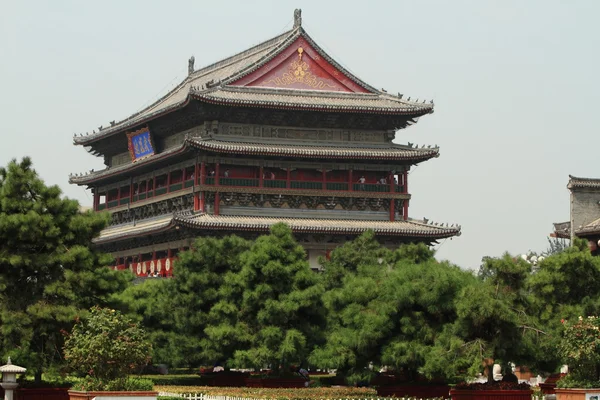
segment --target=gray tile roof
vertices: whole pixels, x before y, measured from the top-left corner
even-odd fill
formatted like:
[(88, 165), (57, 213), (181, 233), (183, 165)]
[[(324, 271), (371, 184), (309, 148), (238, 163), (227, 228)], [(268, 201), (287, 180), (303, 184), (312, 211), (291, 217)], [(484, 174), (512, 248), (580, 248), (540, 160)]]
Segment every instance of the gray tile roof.
[(83, 185), (90, 183), (98, 179), (130, 171), (142, 166), (167, 158), (172, 155), (178, 154), (190, 147), (213, 152), (252, 155), (271, 155), (310, 158), (359, 159), (370, 159), (400, 161), (406, 161), (416, 163), (440, 156), (438, 147), (424, 148), (415, 148), (391, 143), (379, 145), (360, 144), (354, 145), (340, 143), (327, 145), (322, 143), (295, 145), (297, 144), (280, 144), (266, 141), (260, 143), (256, 143), (221, 140), (210, 138), (199, 138), (193, 137), (185, 140), (184, 144), (161, 153), (151, 156), (139, 161), (80, 175), (70, 175), (68, 182)]
[(102, 231), (99, 237), (93, 241), (98, 244), (126, 239), (132, 237), (157, 233), (178, 225), (196, 229), (206, 229), (240, 231), (252, 231), (265, 232), (269, 230), (272, 225), (281, 222), (288, 224), (294, 232), (303, 233), (359, 234), (367, 230), (372, 230), (379, 235), (440, 239), (461, 235), (461, 226), (443, 226), (418, 222), (413, 220), (392, 222), (388, 221), (374, 221), (352, 220), (289, 218), (237, 216), (219, 216), (204, 214), (183, 213), (174, 216), (168, 215), (137, 223), (138, 224), (129, 223), (111, 227)]
[(146, 235), (168, 229), (173, 225), (173, 215), (169, 214), (158, 217), (135, 222), (111, 226), (101, 231), (100, 235), (92, 241), (98, 244), (122, 239), (134, 236)]
[(317, 142), (313, 145), (305, 144), (283, 144), (263, 141), (254, 143), (220, 140), (209, 138), (192, 138), (188, 140), (190, 145), (200, 149), (239, 154), (298, 156), (305, 158), (318, 158), (367, 159), (401, 160), (412, 161), (422, 161), (439, 156), (439, 148), (414, 148), (395, 144), (375, 145), (363, 144), (352, 146), (341, 143), (335, 143), (326, 144)]
[(570, 238), (571, 225), (570, 221), (566, 221), (568, 222), (553, 223), (554, 227), (553, 237), (564, 238)]
[(586, 178), (576, 177), (569, 174), (569, 182), (567, 186), (568, 189), (588, 188), (595, 189), (600, 188), (600, 179), (594, 178)]
[[(298, 27), (233, 56), (193, 72), (176, 87), (151, 105), (123, 120), (92, 134), (74, 137), (74, 143), (84, 145), (134, 127), (187, 105), (192, 96), (201, 101), (217, 102), (225, 104), (256, 105), (271, 107), (284, 107), (346, 111), (377, 112), (423, 115), (433, 111), (433, 104), (418, 103), (400, 99), (380, 91), (367, 84), (345, 69), (322, 50), (302, 28)], [(300, 36), (306, 39), (324, 58), (352, 80), (372, 93), (343, 96), (336, 92), (321, 92), (296, 90), (294, 94), (290, 90), (272, 91), (256, 88), (243, 88), (229, 84), (256, 70), (274, 58), (290, 44)]]
[(234, 230), (266, 231), (273, 225), (280, 222), (288, 224), (294, 232), (311, 233), (339, 233), (358, 234), (371, 229), (377, 234), (416, 237), (443, 238), (460, 235), (461, 227), (455, 226), (447, 227), (411, 221), (377, 221), (321, 219), (287, 218), (266, 217), (258, 216), (254, 217), (246, 216), (216, 216), (207, 214), (175, 216), (175, 221), (179, 224), (190, 227), (199, 228)]
[(168, 158), (173, 155), (179, 154), (187, 149), (187, 145), (185, 144), (166, 150), (161, 153), (155, 154), (138, 161), (132, 163), (128, 163), (114, 167), (108, 167), (102, 170), (96, 171), (92, 170), (86, 173), (76, 174), (69, 174), (69, 183), (73, 184), (84, 185), (92, 182), (98, 179), (103, 178), (125, 172), (125, 171), (130, 172), (136, 169)]
[(596, 235), (600, 234), (600, 218), (599, 218), (584, 226), (578, 228), (574, 231), (575, 235), (580, 236)]
[(329, 92), (315, 91), (253, 87), (224, 86), (213, 90), (199, 90), (192, 88), (191, 94), (196, 99), (211, 103), (246, 106), (252, 106), (272, 108), (287, 108), (332, 111), (356, 111), (378, 113), (421, 115), (433, 112), (433, 103), (417, 103), (403, 100), (398, 97), (382, 93), (363, 93)]

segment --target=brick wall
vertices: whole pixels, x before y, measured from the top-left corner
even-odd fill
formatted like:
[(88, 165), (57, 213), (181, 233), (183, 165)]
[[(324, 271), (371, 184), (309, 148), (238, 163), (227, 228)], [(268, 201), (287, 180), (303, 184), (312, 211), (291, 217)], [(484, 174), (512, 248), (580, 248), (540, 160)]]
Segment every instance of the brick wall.
[(573, 232), (581, 227), (586, 225), (599, 218), (600, 218), (600, 190), (588, 189), (572, 189), (571, 194), (571, 223), (572, 231), (571, 235), (573, 236)]

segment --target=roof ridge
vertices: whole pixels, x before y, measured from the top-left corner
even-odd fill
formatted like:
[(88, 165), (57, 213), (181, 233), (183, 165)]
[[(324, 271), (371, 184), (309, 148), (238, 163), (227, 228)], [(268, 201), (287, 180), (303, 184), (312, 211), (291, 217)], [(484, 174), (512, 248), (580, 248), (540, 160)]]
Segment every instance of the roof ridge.
[[(288, 36), (297, 29), (291, 29), (277, 36), (260, 43), (250, 48), (235, 54), (231, 56), (216, 62), (194, 71), (189, 77), (195, 79), (204, 75), (209, 72), (211, 72), (220, 67), (234, 63), (257, 53), (275, 44), (285, 36)], [(198, 74), (198, 76), (194, 75)], [(226, 78), (222, 80), (228, 79)]]

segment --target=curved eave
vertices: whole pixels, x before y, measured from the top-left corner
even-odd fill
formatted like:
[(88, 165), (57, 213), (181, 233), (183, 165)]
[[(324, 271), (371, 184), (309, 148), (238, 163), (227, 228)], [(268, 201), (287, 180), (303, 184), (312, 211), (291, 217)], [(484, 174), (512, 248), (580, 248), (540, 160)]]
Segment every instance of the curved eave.
[(214, 95), (215, 91), (197, 91), (192, 89), (191, 95), (194, 99), (211, 104), (230, 106), (238, 106), (260, 108), (290, 110), (306, 111), (329, 112), (357, 113), (387, 115), (401, 115), (414, 118), (433, 113), (433, 106), (429, 105), (425, 105), (422, 107), (408, 109), (404, 107), (392, 108), (385, 107), (353, 106), (349, 105), (313, 104), (299, 102), (285, 102), (279, 101), (257, 100), (235, 99), (221, 98)]
[(102, 140), (123, 132), (135, 127), (145, 124), (155, 119), (183, 108), (187, 106), (190, 100), (189, 94), (183, 101), (174, 104), (147, 115), (143, 117), (137, 118), (134, 117), (129, 120), (121, 121), (113, 127), (106, 128), (101, 131), (91, 135), (81, 136), (73, 136), (73, 145), (89, 145), (99, 140)]
[(71, 175), (69, 178), (69, 184), (85, 185), (93, 183), (101, 179), (109, 178), (119, 174), (128, 173), (135, 170), (164, 160), (183, 153), (188, 149), (188, 142), (185, 140), (183, 144), (170, 150), (158, 154), (133, 163), (113, 168), (95, 172), (80, 176)]
[(281, 157), (297, 157), (313, 159), (320, 158), (345, 159), (404, 161), (417, 163), (425, 161), (439, 156), (439, 148), (433, 148), (423, 152), (413, 151), (399, 152), (396, 154), (384, 154), (380, 155), (376, 153), (385, 153), (385, 149), (360, 150), (358, 149), (348, 148), (341, 151), (339, 149), (312, 149), (307, 146), (294, 148), (293, 146), (278, 146), (278, 148), (268, 148), (273, 146), (256, 144), (251, 146), (249, 144), (221, 142), (209, 140), (198, 140), (193, 138), (188, 140), (189, 145), (198, 149), (220, 153), (231, 153), (245, 155), (276, 156)]
[[(383, 221), (371, 221), (373, 226), (364, 226), (366, 221), (327, 220), (288, 218), (246, 217), (224, 216), (215, 216), (202, 214), (193, 217), (177, 216), (173, 220), (179, 225), (194, 229), (201, 229), (268, 232), (272, 225), (281, 222), (288, 224), (294, 233), (300, 233), (357, 234), (361, 234), (368, 230), (373, 230), (376, 235), (380, 235), (417, 238), (442, 239), (461, 235), (461, 227), (444, 228), (404, 221), (395, 222)], [(351, 225), (354, 223), (362, 225), (357, 227), (347, 226), (333, 226), (335, 223)], [(323, 222), (332, 224), (332, 226), (323, 226)]]
[[(138, 237), (158, 234), (176, 228), (176, 223), (173, 217), (168, 217), (164, 222), (144, 228), (145, 227), (136, 227), (129, 224), (122, 227), (112, 227), (104, 231), (101, 236), (92, 240), (95, 245), (99, 245), (125, 240), (127, 240)], [(124, 229), (120, 232), (117, 230), (121, 228)], [(111, 230), (116, 231), (113, 235)]]

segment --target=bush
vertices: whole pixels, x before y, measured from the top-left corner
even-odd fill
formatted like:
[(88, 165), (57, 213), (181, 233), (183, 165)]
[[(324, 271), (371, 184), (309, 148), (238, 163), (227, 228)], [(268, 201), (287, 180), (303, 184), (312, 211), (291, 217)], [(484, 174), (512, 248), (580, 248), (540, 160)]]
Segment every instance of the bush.
[(73, 384), (72, 390), (85, 391), (152, 391), (154, 385), (152, 381), (148, 379), (138, 378), (125, 378), (107, 381), (96, 377), (88, 376), (82, 378)]
[(129, 374), (150, 360), (151, 346), (144, 331), (135, 323), (117, 311), (110, 309), (93, 307), (87, 319), (78, 321), (64, 344), (65, 358), (72, 369), (88, 377), (83, 380), (86, 390), (147, 390), (145, 389), (132, 389), (128, 387), (148, 387), (144, 382), (150, 382), (150, 391), (152, 387), (152, 381), (128, 379)]

